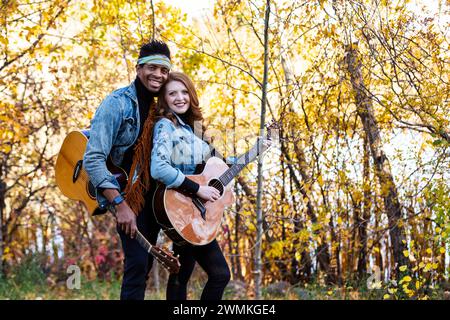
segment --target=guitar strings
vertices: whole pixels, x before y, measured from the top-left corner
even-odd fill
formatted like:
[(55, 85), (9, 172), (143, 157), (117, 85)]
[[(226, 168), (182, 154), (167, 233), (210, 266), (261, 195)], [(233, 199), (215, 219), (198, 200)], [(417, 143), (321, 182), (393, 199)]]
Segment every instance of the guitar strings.
[[(220, 191), (219, 188), (221, 188), (223, 185), (223, 191), (224, 191), (226, 187), (224, 183), (220, 179), (223, 175), (220, 177), (215, 179), (219, 180), (210, 185)], [(264, 149), (264, 143), (262, 137), (261, 138), (260, 136), (261, 140), (258, 140), (257, 150), (258, 148), (258, 150), (261, 149), (261, 150)], [(265, 140), (269, 140), (271, 139), (267, 139)], [(234, 167), (233, 165), (232, 169)], [(229, 171), (231, 169), (230, 167)], [(259, 153), (258, 151), (257, 154)]]

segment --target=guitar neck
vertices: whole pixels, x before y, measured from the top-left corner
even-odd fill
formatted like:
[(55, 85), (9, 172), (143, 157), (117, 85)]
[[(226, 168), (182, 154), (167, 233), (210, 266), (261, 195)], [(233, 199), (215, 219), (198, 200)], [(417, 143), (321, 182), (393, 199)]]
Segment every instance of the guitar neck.
[(139, 230), (136, 230), (136, 239), (140, 245), (144, 248), (145, 248), (148, 253), (151, 253), (153, 247), (147, 239), (141, 234)]
[[(154, 252), (154, 248), (152, 244), (146, 239), (138, 229), (136, 229), (136, 231), (135, 238), (138, 242), (147, 252), (152, 254), (155, 256)], [(116, 217), (117, 212), (114, 206), (110, 206), (112, 207), (108, 210)]]
[(258, 138), (257, 143), (248, 151), (237, 159), (237, 163), (232, 165), (227, 171), (225, 171), (219, 179), (222, 183), (225, 186), (235, 178), (243, 169), (246, 166), (251, 162), (256, 159), (256, 157), (263, 153), (268, 147), (265, 147), (262, 139)]

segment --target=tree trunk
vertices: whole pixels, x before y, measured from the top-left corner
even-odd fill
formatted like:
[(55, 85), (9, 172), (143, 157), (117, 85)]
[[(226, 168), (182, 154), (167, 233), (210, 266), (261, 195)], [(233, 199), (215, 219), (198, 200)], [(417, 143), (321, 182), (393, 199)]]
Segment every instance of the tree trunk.
[[(286, 148), (282, 142), (281, 146), (281, 150), (287, 161), (287, 165), (294, 182), (298, 190), (306, 203), (306, 212), (308, 216), (311, 220), (313, 224), (317, 224), (318, 220), (313, 207), (309, 196), (307, 192), (298, 179), (293, 168), (291, 164), (291, 159)], [(327, 283), (333, 283), (333, 277), (330, 271), (330, 256), (328, 243), (323, 239), (317, 246), (316, 255), (320, 269), (326, 273)], [(320, 229), (313, 232), (316, 236), (320, 234)], [(309, 177), (307, 181), (303, 176), (303, 179), (306, 183), (311, 181)], [(305, 173), (300, 170), (301, 174)]]
[(5, 205), (5, 196), (6, 184), (4, 181), (0, 181), (0, 278), (2, 278), (4, 270), (3, 265), (4, 244), (3, 230), (4, 226), (3, 225), (3, 221)]
[(360, 199), (356, 199), (350, 194), (352, 202), (353, 218), (354, 226), (352, 229), (352, 234), (350, 244), (348, 250), (349, 260), (348, 267), (346, 271), (346, 276), (355, 279), (359, 279), (360, 274), (358, 269), (356, 275), (354, 272), (355, 264), (359, 262), (359, 255), (362, 245), (361, 239), (360, 228), (362, 221), (362, 204)]
[(379, 206), (376, 206), (375, 221), (375, 230), (377, 231), (375, 234), (376, 239), (373, 239), (374, 243), (373, 246), (375, 249), (375, 266), (378, 266), (381, 274), (384, 274), (384, 267), (383, 256), (381, 250), (381, 244), (382, 236), (378, 236), (378, 235), (380, 231), (378, 231), (379, 227), (379, 223), (381, 215), (381, 213), (379, 209)]
[[(312, 263), (310, 253), (307, 245), (302, 248), (303, 249), (301, 253), (300, 264), (298, 262), (296, 258), (295, 254), (299, 245), (299, 241), (297, 237), (294, 241), (293, 249), (291, 261), (290, 282), (292, 284), (296, 284), (301, 281), (305, 282), (309, 282), (311, 277)], [(293, 204), (293, 208), (295, 213), (294, 218), (294, 234), (300, 232), (305, 227), (301, 220), (297, 203), (295, 196), (293, 185), (293, 179), (291, 174), (290, 176), (290, 188), (291, 200)]]
[[(235, 204), (236, 212), (234, 228), (234, 247), (231, 251), (232, 255), (231, 260), (232, 269), (232, 273), (235, 279), (242, 280), (243, 276), (242, 275), (242, 271), (240, 261), (239, 243), (240, 239), (239, 231), (240, 227), (240, 221), (241, 201), (239, 191), (238, 184), (235, 184)], [(236, 132), (236, 106), (233, 102), (233, 132)], [(233, 148), (233, 154), (237, 155), (236, 147), (237, 147), (236, 135), (234, 135)], [(234, 102), (234, 96), (233, 99)]]
[(333, 221), (333, 216), (334, 215), (330, 214), (329, 226), (330, 230), (331, 240), (331, 255), (332, 259), (330, 264), (331, 264), (329, 269), (327, 278), (329, 283), (332, 283), (340, 285), (342, 284), (342, 280), (340, 264), (341, 264), (340, 259), (341, 241), (343, 240), (339, 236), (339, 240), (334, 230)]
[[(282, 182), (280, 198), (281, 210), (281, 227), (282, 231), (281, 236), (281, 240), (284, 241), (286, 240), (286, 233), (285, 218), (284, 220), (285, 214), (285, 209), (283, 205), (285, 203), (287, 203), (285, 188), (286, 188), (286, 178), (284, 162), (282, 160), (284, 156), (280, 155), (280, 159), (282, 170)], [(282, 255), (281, 260), (277, 262), (277, 266), (278, 266), (280, 270), (281, 278), (284, 281), (288, 281), (290, 277), (287, 264), (288, 259), (284, 259), (289, 253)]]
[(357, 109), (357, 113), (362, 122), (364, 131), (367, 135), (372, 157), (374, 162), (377, 176), (381, 186), (381, 195), (383, 199), (385, 210), (388, 217), (389, 229), (393, 252), (393, 257), (396, 264), (396, 270), (403, 265), (407, 265), (408, 261), (403, 254), (403, 250), (406, 250), (406, 240), (403, 228), (399, 223), (402, 216), (401, 208), (396, 187), (391, 170), (389, 161), (383, 150), (381, 140), (379, 128), (375, 118), (371, 99), (366, 93), (366, 89), (361, 68), (362, 64), (357, 55), (355, 44), (346, 47), (346, 61), (348, 70), (350, 74), (352, 86), (356, 100)]
[[(283, 142), (281, 144), (281, 151), (287, 162), (287, 165), (293, 180), (298, 190), (302, 195), (303, 198), (306, 203), (306, 213), (313, 223), (317, 223), (317, 217), (309, 195), (298, 179), (292, 166), (291, 158), (288, 153), (289, 152)], [(332, 277), (330, 274), (330, 255), (328, 245), (324, 239), (318, 245), (316, 251), (316, 256), (319, 264), (319, 268), (326, 273), (328, 283), (332, 283)], [(310, 172), (308, 168), (304, 151), (297, 144), (294, 146), (298, 164), (297, 168), (305, 184), (309, 183), (312, 179)], [(289, 88), (293, 83), (293, 75), (286, 57), (282, 56), (281, 61), (285, 77), (286, 87)], [(289, 112), (294, 112), (290, 103), (287, 105)], [(320, 231), (318, 230), (314, 232), (317, 235)]]
[(234, 246), (234, 250), (233, 255), (231, 260), (234, 261), (232, 264), (234, 267), (233, 274), (235, 278), (236, 279), (240, 279), (241, 281), (243, 277), (242, 272), (242, 270), (240, 260), (240, 252), (239, 247), (240, 237), (239, 233), (240, 225), (240, 211), (241, 207), (238, 190), (237, 185), (235, 189), (236, 191), (236, 213), (235, 224), (234, 233), (235, 237)]
[(371, 204), (370, 197), (370, 178), (369, 147), (366, 134), (364, 137), (363, 144), (364, 149), (363, 156), (363, 206), (362, 219), (358, 219), (358, 228), (360, 247), (359, 246), (358, 269), (358, 280), (362, 281), (367, 273), (367, 245), (368, 241), (367, 232), (367, 225), (370, 218), (370, 208)]
[[(262, 267), (261, 250), (261, 244), (263, 232), (263, 224), (264, 218), (261, 206), (262, 200), (262, 159), (261, 155), (258, 159), (258, 173), (257, 206), (256, 210), (257, 222), (257, 239), (255, 247), (255, 299), (261, 299)], [(262, 135), (264, 131), (265, 121), (265, 115), (267, 94), (268, 72), (268, 54), (269, 56), (268, 39), (269, 20), (270, 14), (270, 0), (266, 1), (264, 28), (264, 72), (262, 86), (261, 112), (260, 125), (260, 135)]]

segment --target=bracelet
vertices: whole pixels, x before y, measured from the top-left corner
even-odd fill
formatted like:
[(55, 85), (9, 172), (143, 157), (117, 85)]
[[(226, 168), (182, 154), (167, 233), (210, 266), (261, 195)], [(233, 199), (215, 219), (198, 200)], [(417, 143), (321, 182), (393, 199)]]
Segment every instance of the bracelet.
[(125, 200), (121, 194), (120, 194), (114, 198), (111, 202), (111, 206), (116, 206), (123, 202)]

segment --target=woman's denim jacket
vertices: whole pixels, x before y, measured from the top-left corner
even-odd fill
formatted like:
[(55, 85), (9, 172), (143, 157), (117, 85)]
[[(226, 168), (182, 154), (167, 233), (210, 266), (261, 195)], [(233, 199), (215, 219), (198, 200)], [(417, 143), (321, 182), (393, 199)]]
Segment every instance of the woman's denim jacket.
[[(99, 188), (106, 189), (117, 189), (121, 192), (119, 184), (116, 179), (109, 171), (106, 166), (106, 161), (109, 155), (114, 165), (118, 166), (122, 163), (125, 151), (134, 144), (138, 134), (140, 123), (137, 95), (134, 82), (128, 86), (114, 91), (104, 99), (96, 111), (91, 123), (90, 136), (87, 145), (83, 161), (83, 165), (89, 177), (91, 182), (96, 189), (97, 201), (101, 209), (108, 203), (107, 199), (99, 192)], [(134, 174), (133, 181), (137, 178)]]
[[(176, 126), (171, 120), (164, 118), (156, 122), (153, 132), (153, 147), (151, 157), (151, 176), (164, 184), (169, 188), (175, 188), (181, 185), (185, 178), (185, 175), (189, 175), (194, 173), (197, 165), (207, 160), (215, 150), (207, 143), (195, 135), (191, 127), (183, 122), (174, 112), (177, 122)], [(230, 163), (235, 162), (235, 158), (231, 157), (226, 159)]]

